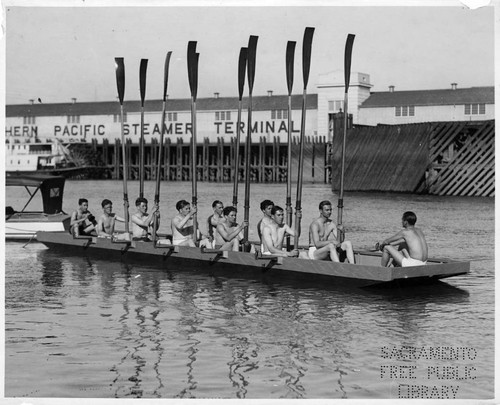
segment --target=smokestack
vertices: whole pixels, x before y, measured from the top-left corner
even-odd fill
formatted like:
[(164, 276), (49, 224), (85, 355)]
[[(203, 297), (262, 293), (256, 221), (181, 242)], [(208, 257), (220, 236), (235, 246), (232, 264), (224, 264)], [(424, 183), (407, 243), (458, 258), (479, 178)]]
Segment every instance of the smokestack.
[(34, 99), (29, 99), (31, 105), (35, 104), (34, 103)]
[(394, 85), (390, 85), (389, 88), (389, 92), (393, 93), (395, 88), (395, 86)]
[(272, 90), (268, 90), (267, 93), (270, 98), (273, 94), (273, 91)]
[(451, 83), (452, 90), (456, 90), (457, 88), (457, 83)]
[(218, 99), (219, 97), (219, 92), (215, 92), (214, 94), (214, 98)]
[(75, 98), (71, 98), (72, 102), (72, 104), (76, 104), (77, 99)]

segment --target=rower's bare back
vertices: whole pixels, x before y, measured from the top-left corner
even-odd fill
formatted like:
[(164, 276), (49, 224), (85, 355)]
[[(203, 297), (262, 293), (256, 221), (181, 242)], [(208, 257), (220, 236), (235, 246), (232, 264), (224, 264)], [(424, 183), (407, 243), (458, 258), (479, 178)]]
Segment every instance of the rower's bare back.
[(412, 229), (408, 229), (403, 232), (404, 237), (409, 251), (410, 256), (414, 259), (425, 261), (428, 259), (428, 249), (425, 237), (422, 231), (416, 227)]

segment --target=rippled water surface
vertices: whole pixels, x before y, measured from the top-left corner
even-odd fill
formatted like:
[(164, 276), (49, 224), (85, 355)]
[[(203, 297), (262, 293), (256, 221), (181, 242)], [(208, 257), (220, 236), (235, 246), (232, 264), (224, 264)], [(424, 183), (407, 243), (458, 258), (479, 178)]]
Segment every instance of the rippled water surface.
[[(348, 237), (355, 246), (366, 246), (399, 230), (402, 211), (413, 210), (428, 239), (431, 255), (471, 261), (471, 274), (449, 279), (437, 286), (397, 290), (342, 289), (332, 286), (250, 279), (212, 275), (205, 269), (161, 268), (142, 263), (113, 262), (84, 256), (69, 256), (50, 251), (39, 243), (6, 243), (5, 300), (5, 397), (163, 398), (397, 398), (409, 393), (447, 398), (492, 398), (494, 381), (494, 199), (420, 196), (376, 193), (346, 193), (344, 219)], [(66, 212), (76, 208), (78, 197), (88, 197), (93, 213), (100, 213), (100, 199), (111, 198), (116, 212), (122, 213), (121, 182), (67, 181), (64, 205)], [(173, 182), (161, 190), (162, 230), (167, 231), (177, 199), (190, 199), (190, 184)], [(267, 197), (284, 206), (285, 185), (252, 185), (251, 237), (256, 238), (255, 225), (259, 216), (258, 202)], [(326, 198), (336, 204), (337, 196), (325, 185), (305, 185), (303, 202), (305, 227), (317, 214), (317, 203)], [(215, 198), (231, 203), (232, 185), (199, 184), (200, 219), (211, 214), (211, 203)], [(22, 196), (10, 193), (7, 203), (16, 207)], [(146, 182), (146, 196), (154, 195), (154, 184)], [(447, 353), (460, 351), (468, 356), (450, 359)], [(419, 349), (420, 357), (411, 356), (408, 348)], [(131, 182), (129, 194), (134, 196), (136, 185)], [(239, 206), (242, 212), (243, 200), (241, 188)]]

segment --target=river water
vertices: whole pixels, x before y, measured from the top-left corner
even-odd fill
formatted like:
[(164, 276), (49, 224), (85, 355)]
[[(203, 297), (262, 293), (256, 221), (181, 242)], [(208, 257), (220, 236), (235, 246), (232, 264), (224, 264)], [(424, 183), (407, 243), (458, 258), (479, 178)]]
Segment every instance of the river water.
[[(310, 399), (425, 398), (488, 399), (494, 396), (494, 199), (426, 196), (383, 193), (345, 193), (343, 219), (348, 237), (356, 247), (365, 247), (398, 231), (402, 212), (414, 210), (429, 242), (431, 256), (471, 261), (471, 274), (442, 281), (439, 286), (394, 290), (343, 289), (330, 286), (254, 281), (232, 277), (213, 277), (206, 272), (180, 268), (163, 269), (143, 264), (120, 262), (56, 253), (37, 243), (7, 242), (5, 252), (5, 397), (54, 398), (183, 398)], [(118, 181), (66, 181), (64, 209), (71, 213), (80, 197), (89, 198), (91, 212), (99, 215), (101, 199), (110, 198), (118, 215), (123, 213), (122, 183)], [(286, 185), (252, 184), (250, 237), (255, 240), (260, 201), (267, 198), (284, 207)], [(304, 185), (302, 205), (304, 230), (318, 214), (317, 203), (326, 198), (336, 205), (338, 196), (326, 185)], [(169, 231), (169, 220), (175, 213), (175, 202), (183, 198), (190, 201), (191, 187), (189, 183), (162, 184), (161, 197), (162, 231)], [(215, 198), (231, 204), (232, 184), (198, 183), (199, 219), (202, 227)], [(7, 204), (17, 208), (22, 203), (21, 191), (7, 193)], [(154, 183), (146, 181), (145, 195), (153, 200)], [(138, 183), (129, 183), (129, 196), (138, 194)], [(243, 215), (243, 187), (239, 193), (240, 220)], [(306, 234), (300, 243), (308, 243)]]

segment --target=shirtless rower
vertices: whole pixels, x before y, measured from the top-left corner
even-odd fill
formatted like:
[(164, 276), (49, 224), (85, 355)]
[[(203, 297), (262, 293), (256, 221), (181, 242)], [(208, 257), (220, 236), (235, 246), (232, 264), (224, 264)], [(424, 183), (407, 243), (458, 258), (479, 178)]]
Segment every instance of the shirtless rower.
[[(262, 238), (261, 251), (262, 255), (272, 255), (286, 257), (296, 257), (299, 255), (299, 251), (295, 249), (289, 252), (283, 249), (283, 241), (286, 235), (295, 236), (294, 230), (284, 223), (284, 209), (278, 206), (273, 206), (270, 213), (272, 221), (265, 223), (262, 230)], [(300, 210), (298, 214), (301, 216)]]
[[(185, 200), (181, 200), (176, 203), (176, 209), (178, 210), (178, 214), (171, 220), (172, 239), (172, 245), (196, 247), (195, 241), (193, 237), (194, 230), (193, 227), (193, 218), (197, 211), (196, 206), (191, 207), (191, 204)], [(198, 225), (197, 227), (198, 238), (201, 237), (200, 246), (206, 246), (211, 247), (207, 237), (201, 233)]]
[(259, 240), (263, 241), (262, 240), (262, 233), (264, 226), (269, 225), (273, 223), (272, 215), (271, 212), (274, 205), (273, 201), (269, 200), (265, 200), (260, 203), (260, 208), (263, 214), (263, 216), (257, 225), (257, 229)]
[(78, 202), (79, 208), (72, 213), (71, 217), (70, 228), (72, 235), (77, 237), (81, 235), (95, 235), (95, 227), (97, 223), (95, 220), (95, 218), (88, 209), (88, 200), (84, 198), (80, 198)]
[(428, 258), (428, 246), (424, 235), (421, 229), (414, 227), (417, 220), (416, 214), (410, 211), (406, 211), (402, 217), (402, 225), (404, 229), (397, 233), (391, 237), (384, 240), (375, 246), (383, 252), (381, 264), (385, 267), (389, 265), (391, 257), (397, 265), (404, 267), (417, 266), (425, 265)]
[(207, 218), (207, 224), (208, 238), (211, 243), (215, 246), (216, 233), (217, 226), (220, 222), (224, 220), (223, 212), (224, 206), (222, 202), (216, 199), (212, 204), (213, 211), (215, 212)]
[(148, 206), (148, 200), (142, 197), (136, 198), (135, 204), (138, 211), (131, 216), (132, 228), (132, 234), (133, 240), (152, 241), (149, 237), (152, 231), (152, 227), (158, 210), (158, 206), (156, 204), (153, 208), (151, 213), (147, 214)]
[(112, 237), (115, 231), (115, 222), (117, 221), (125, 223), (125, 219), (119, 216), (112, 212), (112, 202), (108, 199), (104, 199), (101, 204), (103, 209), (103, 213), (100, 217), (97, 223), (96, 230), (99, 237), (105, 237), (109, 238)]
[(340, 242), (339, 237), (339, 231), (343, 229), (339, 227), (330, 219), (332, 212), (332, 205), (330, 201), (324, 200), (319, 205), (320, 216), (311, 223), (309, 230), (309, 258), (316, 260), (324, 260), (329, 258), (334, 262), (339, 262), (338, 250), (342, 250), (346, 252), (347, 259), (349, 263), (355, 263), (352, 245), (350, 241), (346, 241)]
[(240, 241), (243, 240), (243, 236), (241, 232), (248, 226), (248, 222), (244, 220), (241, 225), (236, 224), (237, 209), (231, 205), (223, 209), (223, 220), (218, 222), (217, 231), (215, 234), (215, 246), (224, 251), (239, 251)]

